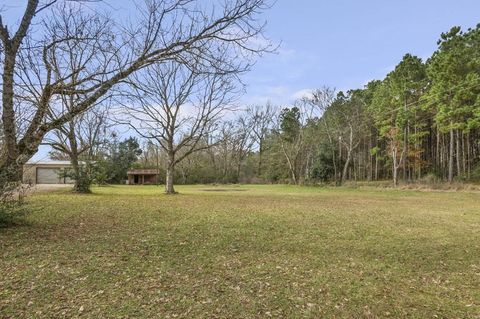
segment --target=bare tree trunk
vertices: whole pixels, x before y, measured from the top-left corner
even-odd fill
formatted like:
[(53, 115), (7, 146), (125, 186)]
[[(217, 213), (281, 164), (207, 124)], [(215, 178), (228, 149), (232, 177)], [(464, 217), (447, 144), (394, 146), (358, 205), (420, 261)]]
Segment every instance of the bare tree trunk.
[(368, 166), (369, 173), (368, 171), (369, 177), (368, 175), (368, 180), (372, 182), (374, 174), (373, 169), (373, 155), (369, 152), (367, 151), (372, 149), (372, 142), (371, 135), (370, 133), (369, 140), (369, 144), (367, 149), (366, 156), (368, 156), (368, 162), (369, 168)]
[[(409, 123), (408, 118), (407, 121), (406, 125), (404, 129), (404, 135), (403, 148), (402, 153), (407, 155), (403, 158), (402, 162), (403, 170), (403, 178), (404, 182), (406, 182), (408, 178), (408, 162), (407, 164), (408, 158), (408, 147)], [(406, 114), (407, 112), (407, 101), (405, 98), (404, 105), (404, 110)]]
[(293, 163), (288, 155), (284, 149), (284, 153), (287, 159), (287, 161), (291, 175), (292, 181), (296, 186), (298, 184), (298, 180), (297, 177), (294, 163)]
[(291, 170), (292, 180), (295, 185), (298, 185), (298, 178), (297, 178), (295, 170), (293, 170), (295, 169)]
[(457, 172), (457, 176), (460, 176), (461, 174), (461, 166), (460, 149), (460, 137), (459, 130), (456, 130), (456, 156)]
[(298, 179), (296, 171), (296, 159), (298, 156), (298, 152), (295, 156), (295, 160), (292, 160), (287, 151), (283, 142), (282, 140), (281, 144), (284, 155), (287, 160), (288, 166), (289, 168), (292, 181), (295, 185), (298, 185)]
[(462, 172), (465, 177), (467, 177), (466, 166), (466, 151), (465, 134), (466, 133), (462, 132), (461, 141), (462, 160)]
[(4, 153), (0, 159), (0, 172), (2, 172), (2, 182), (17, 182), (21, 181), (23, 173), (23, 165), (28, 160), (29, 156), (20, 156), (20, 149), (17, 141), (16, 122), (14, 103), (14, 77), (16, 61), (19, 48), (27, 32), (38, 5), (39, 0), (29, 0), (22, 19), (18, 29), (11, 38), (10, 30), (4, 25), (0, 18), (0, 39), (3, 45), (3, 56), (4, 54), (2, 81), (3, 79), (2, 90), (2, 112), (3, 136), (5, 149)]
[(0, 162), (0, 170), (3, 174), (2, 178), (6, 182), (19, 182), (22, 178), (22, 164), (17, 161), (20, 153), (16, 139), (17, 133), (16, 134), (15, 114), (13, 102), (13, 95), (14, 97), (13, 86), (14, 81), (13, 78), (16, 52), (10, 53), (8, 48), (5, 48), (5, 53), (4, 66), (2, 78), (3, 82), (2, 95), (2, 111), (3, 134), (5, 151)]
[[(401, 165), (403, 170), (403, 178), (404, 182), (407, 182), (408, 178), (407, 169), (407, 162), (408, 156), (405, 156), (402, 161)], [(402, 152), (406, 154), (408, 154), (407, 132), (407, 128), (405, 128), (404, 131), (404, 139)]]
[[(339, 165), (340, 166), (342, 159), (342, 138), (340, 135), (338, 142), (338, 159)], [(336, 181), (336, 185), (340, 185), (341, 183), (341, 172), (338, 172), (335, 177)], [(342, 167), (338, 167), (337, 171), (338, 170), (342, 169), (340, 168)]]
[(332, 160), (334, 172), (334, 176), (335, 184), (338, 185), (337, 170), (337, 161), (335, 153), (335, 147), (333, 147), (332, 152)]
[(439, 129), (437, 127), (436, 134), (436, 162), (435, 160), (437, 170), (439, 170), (440, 167), (441, 169), (441, 161), (440, 144), (440, 138), (441, 138)]
[(392, 172), (393, 182), (395, 189), (398, 185), (398, 171), (399, 167), (400, 167), (405, 155), (404, 152), (403, 148), (402, 150), (402, 153), (400, 154), (400, 158), (398, 158), (398, 147), (394, 146), (396, 147), (392, 147), (392, 157), (393, 165)]
[(393, 184), (395, 188), (398, 186), (398, 178), (397, 173), (398, 175), (398, 170), (399, 166), (397, 160), (397, 152), (398, 151), (394, 150), (392, 152), (393, 165), (392, 174), (393, 180)]
[(4, 71), (2, 78), (3, 80), (3, 84), (2, 109), (3, 107), (2, 120), (4, 133), (5, 149), (6, 148), (4, 163), (1, 168), (2, 170), (8, 167), (7, 173), (9, 181), (17, 181), (21, 179), (21, 173), (19, 165), (16, 165), (16, 160), (19, 154), (18, 146), (16, 140), (16, 130), (14, 109), (13, 102), (13, 78), (15, 59), (15, 55), (9, 53), (9, 50), (5, 50)]
[(175, 194), (174, 185), (174, 179), (175, 159), (175, 155), (171, 150), (168, 154), (168, 160), (166, 172), (166, 176), (165, 193), (168, 194)]
[[(341, 182), (342, 184), (348, 177), (347, 175), (350, 164), (351, 160), (352, 161), (352, 156), (353, 152), (357, 149), (360, 144), (361, 140), (358, 140), (354, 145), (354, 130), (352, 125), (349, 125), (349, 138), (348, 143), (344, 143), (347, 153), (347, 157), (344, 165), (340, 183)], [(353, 159), (354, 160), (353, 164), (354, 164), (353, 170), (354, 170), (355, 181), (357, 178), (357, 168), (355, 167), (355, 159)], [(359, 161), (357, 166), (359, 166), (360, 165)]]
[(350, 149), (347, 153), (347, 158), (344, 165), (341, 179), (340, 183), (343, 184), (347, 178), (348, 169), (350, 164), (351, 158), (351, 153)]
[(282, 149), (288, 164), (288, 168), (290, 171), (290, 175), (292, 178), (292, 182), (296, 185), (298, 184), (297, 173), (296, 175), (295, 169), (295, 165), (292, 161), (290, 157), (285, 149), (285, 144), (284, 146), (282, 141)]
[(261, 175), (262, 168), (263, 146), (263, 138), (260, 138), (259, 143), (259, 154), (258, 169), (257, 176), (260, 177)]
[(240, 182), (241, 168), (242, 164), (241, 166), (241, 160), (239, 159), (237, 164), (236, 173), (236, 183), (239, 183)]
[(73, 190), (76, 192), (81, 192), (82, 190), (80, 186), (81, 181), (79, 180), (84, 177), (82, 175), (81, 177), (79, 162), (78, 146), (74, 130), (74, 124), (70, 122), (70, 129), (68, 137), (70, 145), (70, 160), (72, 167), (73, 171), (74, 185)]
[(394, 163), (392, 172), (393, 178), (393, 184), (395, 188), (398, 186), (398, 180), (397, 175), (398, 167), (396, 163)]
[(470, 139), (470, 132), (468, 132), (467, 135), (467, 175), (468, 179), (470, 179), (471, 173), (471, 163), (470, 156), (471, 152)]
[(451, 183), (453, 182), (453, 178), (454, 158), (454, 133), (453, 129), (450, 129), (449, 155), (448, 166), (448, 182)]

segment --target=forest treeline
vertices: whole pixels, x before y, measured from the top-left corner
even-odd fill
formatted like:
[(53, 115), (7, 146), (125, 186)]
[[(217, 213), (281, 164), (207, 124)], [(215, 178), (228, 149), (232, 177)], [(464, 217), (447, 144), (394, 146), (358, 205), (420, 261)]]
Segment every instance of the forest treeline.
[[(88, 193), (91, 183), (125, 183), (127, 169), (134, 167), (154, 167), (160, 171), (167, 193), (175, 194), (174, 183), (282, 183), (305, 184), (330, 183), (338, 185), (351, 180), (392, 180), (394, 185), (422, 180), (446, 182), (480, 180), (479, 137), (480, 113), (480, 26), (463, 31), (458, 26), (441, 35), (437, 49), (427, 61), (408, 53), (384, 79), (371, 81), (361, 89), (338, 92), (333, 88), (321, 87), (288, 105), (260, 105), (237, 107), (245, 87), (241, 79), (262, 56), (276, 51), (277, 45), (265, 37), (261, 14), (273, 5), (269, 0), (214, 1), (203, 7), (196, 1), (146, 2), (131, 10), (137, 19), (133, 25), (122, 20), (85, 7), (83, 1), (52, 1), (27, 1), (21, 24), (9, 26), (0, 20), (0, 64), (3, 74), (0, 126), (0, 194), (15, 192), (23, 177), (23, 167), (38, 151), (40, 145), (48, 144), (53, 149), (51, 157), (71, 160), (75, 191)], [(127, 128), (132, 138), (125, 139)]]
[[(414, 55), (406, 54), (396, 67), (384, 79), (371, 81), (364, 88), (341, 92), (325, 87), (316, 90), (310, 95), (296, 101), (289, 107), (277, 107), (269, 104), (249, 107), (237, 113), (234, 119), (220, 123), (215, 137), (206, 136), (202, 143), (208, 147), (192, 154), (175, 167), (175, 179), (177, 183), (242, 182), (289, 182), (297, 184), (327, 182), (339, 184), (349, 180), (392, 180), (395, 186), (400, 182), (414, 182), (420, 179), (432, 179), (440, 181), (472, 181), (480, 178), (479, 141), (480, 107), (480, 26), (466, 31), (456, 27), (441, 35), (437, 49), (430, 58), (425, 61)], [(155, 167), (158, 155), (162, 164), (166, 160), (153, 144), (146, 144), (135, 166)]]

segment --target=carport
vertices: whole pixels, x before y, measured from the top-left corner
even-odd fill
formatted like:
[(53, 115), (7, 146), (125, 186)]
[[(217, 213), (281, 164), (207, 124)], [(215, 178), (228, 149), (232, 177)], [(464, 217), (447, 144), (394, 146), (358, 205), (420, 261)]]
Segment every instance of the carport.
[(158, 184), (159, 178), (158, 170), (156, 169), (132, 169), (127, 172), (128, 180), (128, 184), (131, 185), (149, 185)]

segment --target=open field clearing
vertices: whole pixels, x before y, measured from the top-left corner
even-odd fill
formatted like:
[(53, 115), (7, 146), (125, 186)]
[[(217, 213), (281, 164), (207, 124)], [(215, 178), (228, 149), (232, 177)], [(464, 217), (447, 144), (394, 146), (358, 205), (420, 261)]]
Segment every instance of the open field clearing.
[(122, 186), (95, 188), (92, 195), (75, 195), (64, 189), (33, 195), (29, 200), (34, 211), (21, 225), (0, 229), (0, 318), (7, 318), (281, 318), (400, 318), (480, 318), (480, 194), (473, 192), (423, 192), (368, 189), (329, 189), (286, 186), (178, 186), (179, 196), (162, 195), (163, 187), (136, 187)]

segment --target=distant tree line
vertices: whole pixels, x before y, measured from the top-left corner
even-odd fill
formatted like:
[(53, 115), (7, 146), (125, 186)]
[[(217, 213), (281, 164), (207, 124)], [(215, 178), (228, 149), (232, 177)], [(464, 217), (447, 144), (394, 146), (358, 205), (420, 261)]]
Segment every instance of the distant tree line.
[[(258, 57), (276, 49), (263, 35), (264, 25), (258, 16), (270, 6), (268, 0), (215, 1), (205, 7), (196, 1), (146, 1), (135, 10), (136, 24), (124, 24), (96, 10), (86, 9), (84, 1), (43, 1), (29, 0), (18, 26), (8, 26), (0, 19), (0, 63), (3, 73), (0, 131), (0, 184), (15, 187), (21, 181), (23, 165), (47, 142), (53, 149), (51, 157), (69, 159), (72, 163), (76, 191), (88, 193), (91, 183), (125, 183), (127, 169), (134, 167), (155, 167), (162, 173), (166, 193), (175, 193), (174, 183), (281, 183), (304, 184), (329, 183), (339, 185), (352, 180), (391, 180), (395, 186), (424, 179), (443, 181), (472, 181), (480, 179), (479, 138), (480, 112), (480, 27), (462, 31), (458, 26), (441, 35), (436, 52), (426, 61), (408, 53), (383, 80), (370, 81), (364, 88), (340, 92), (328, 87), (319, 88), (288, 106), (260, 105), (244, 107), (233, 107), (244, 87), (239, 77), (248, 71)], [(130, 138), (111, 131), (127, 128), (137, 136)], [(36, 35), (32, 28), (37, 20), (42, 31)]]
[[(202, 142), (206, 148), (190, 156), (179, 164), (175, 172), (175, 180), (179, 183), (289, 182), (294, 184), (328, 182), (339, 185), (346, 181), (357, 180), (392, 180), (393, 184), (415, 182), (421, 179), (432, 179), (440, 181), (471, 181), (480, 179), (480, 141), (479, 136), (480, 110), (480, 27), (462, 32), (458, 26), (441, 35), (436, 52), (426, 61), (407, 53), (397, 66), (382, 80), (371, 81), (364, 88), (341, 92), (325, 87), (314, 91), (311, 95), (296, 101), (292, 106), (280, 108), (269, 105), (250, 107), (236, 113), (236, 118), (221, 123), (213, 136), (205, 136)], [(147, 152), (141, 163), (146, 166), (156, 163), (156, 152)], [(164, 161), (164, 155), (160, 154), (160, 160)]]

